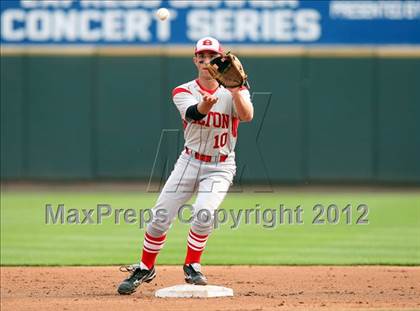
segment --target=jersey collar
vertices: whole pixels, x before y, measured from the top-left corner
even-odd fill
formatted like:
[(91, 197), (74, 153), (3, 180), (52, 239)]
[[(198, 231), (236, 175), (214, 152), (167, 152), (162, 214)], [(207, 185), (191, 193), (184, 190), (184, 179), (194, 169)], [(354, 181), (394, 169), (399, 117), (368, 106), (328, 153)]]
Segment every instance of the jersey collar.
[(195, 81), (200, 88), (204, 91), (212, 95), (213, 94), (218, 90), (218, 87), (217, 87), (214, 89), (213, 90), (209, 89), (206, 88), (201, 85), (198, 79), (195, 80)]

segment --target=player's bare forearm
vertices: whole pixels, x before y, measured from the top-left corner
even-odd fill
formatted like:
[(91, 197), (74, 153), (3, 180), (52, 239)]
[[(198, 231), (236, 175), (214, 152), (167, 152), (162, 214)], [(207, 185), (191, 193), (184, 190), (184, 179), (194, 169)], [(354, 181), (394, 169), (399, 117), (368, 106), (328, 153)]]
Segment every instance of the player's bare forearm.
[(211, 110), (213, 106), (214, 105), (208, 102), (202, 101), (204, 102), (200, 102), (197, 107), (198, 112), (204, 115), (207, 115), (210, 110)]
[(231, 90), (232, 98), (240, 120), (246, 122), (250, 122), (253, 118), (254, 110), (252, 104), (242, 96), (239, 90), (239, 89), (235, 90)]
[(215, 103), (216, 105), (217, 99), (218, 101), (217, 97), (213, 96), (210, 94), (206, 92), (199, 90), (199, 91), (202, 95), (202, 102), (199, 103), (197, 107), (198, 112), (204, 115), (207, 115), (208, 113), (212, 108)]

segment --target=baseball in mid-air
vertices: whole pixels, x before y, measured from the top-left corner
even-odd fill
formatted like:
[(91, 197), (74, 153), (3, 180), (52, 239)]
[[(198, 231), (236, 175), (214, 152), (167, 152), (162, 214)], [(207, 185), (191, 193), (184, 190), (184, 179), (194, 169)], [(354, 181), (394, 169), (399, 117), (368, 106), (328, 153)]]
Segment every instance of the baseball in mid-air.
[(169, 16), (170, 14), (168, 9), (164, 8), (161, 8), (157, 10), (156, 14), (159, 19), (163, 21), (164, 20), (166, 20)]

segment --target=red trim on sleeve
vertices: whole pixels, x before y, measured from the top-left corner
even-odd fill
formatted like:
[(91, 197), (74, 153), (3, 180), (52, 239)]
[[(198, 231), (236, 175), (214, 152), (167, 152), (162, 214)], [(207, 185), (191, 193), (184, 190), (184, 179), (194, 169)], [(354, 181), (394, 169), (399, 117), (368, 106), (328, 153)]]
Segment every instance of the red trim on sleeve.
[(239, 122), (240, 122), (239, 118), (233, 117), (232, 118), (232, 133), (233, 137), (235, 137), (236, 138), (238, 134), (238, 130)]
[(213, 94), (218, 90), (218, 87), (217, 87), (214, 89), (213, 90), (209, 89), (206, 88), (201, 85), (198, 79), (195, 80), (195, 81), (200, 88), (204, 91), (212, 95)]
[(190, 91), (184, 88), (177, 87), (173, 89), (172, 93), (172, 97), (174, 97), (176, 94), (184, 92), (191, 94), (193, 94)]
[(247, 90), (249, 89), (245, 86), (241, 86), (239, 90)]

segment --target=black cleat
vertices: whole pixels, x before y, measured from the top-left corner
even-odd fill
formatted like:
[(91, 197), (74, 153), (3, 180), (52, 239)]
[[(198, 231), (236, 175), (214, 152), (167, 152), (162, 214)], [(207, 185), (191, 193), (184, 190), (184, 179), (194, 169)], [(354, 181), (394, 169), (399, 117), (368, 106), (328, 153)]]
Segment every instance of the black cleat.
[(192, 263), (194, 264), (188, 264), (183, 266), (184, 273), (185, 277), (185, 281), (190, 284), (199, 285), (207, 285), (207, 278), (202, 274), (201, 269), (201, 265), (196, 263)]
[(152, 281), (156, 276), (155, 267), (149, 270), (140, 268), (140, 265), (132, 265), (130, 266), (121, 267), (120, 270), (124, 272), (131, 272), (131, 275), (120, 284), (118, 288), (118, 293), (122, 295), (129, 295), (135, 292), (138, 286), (144, 282), (148, 283)]

